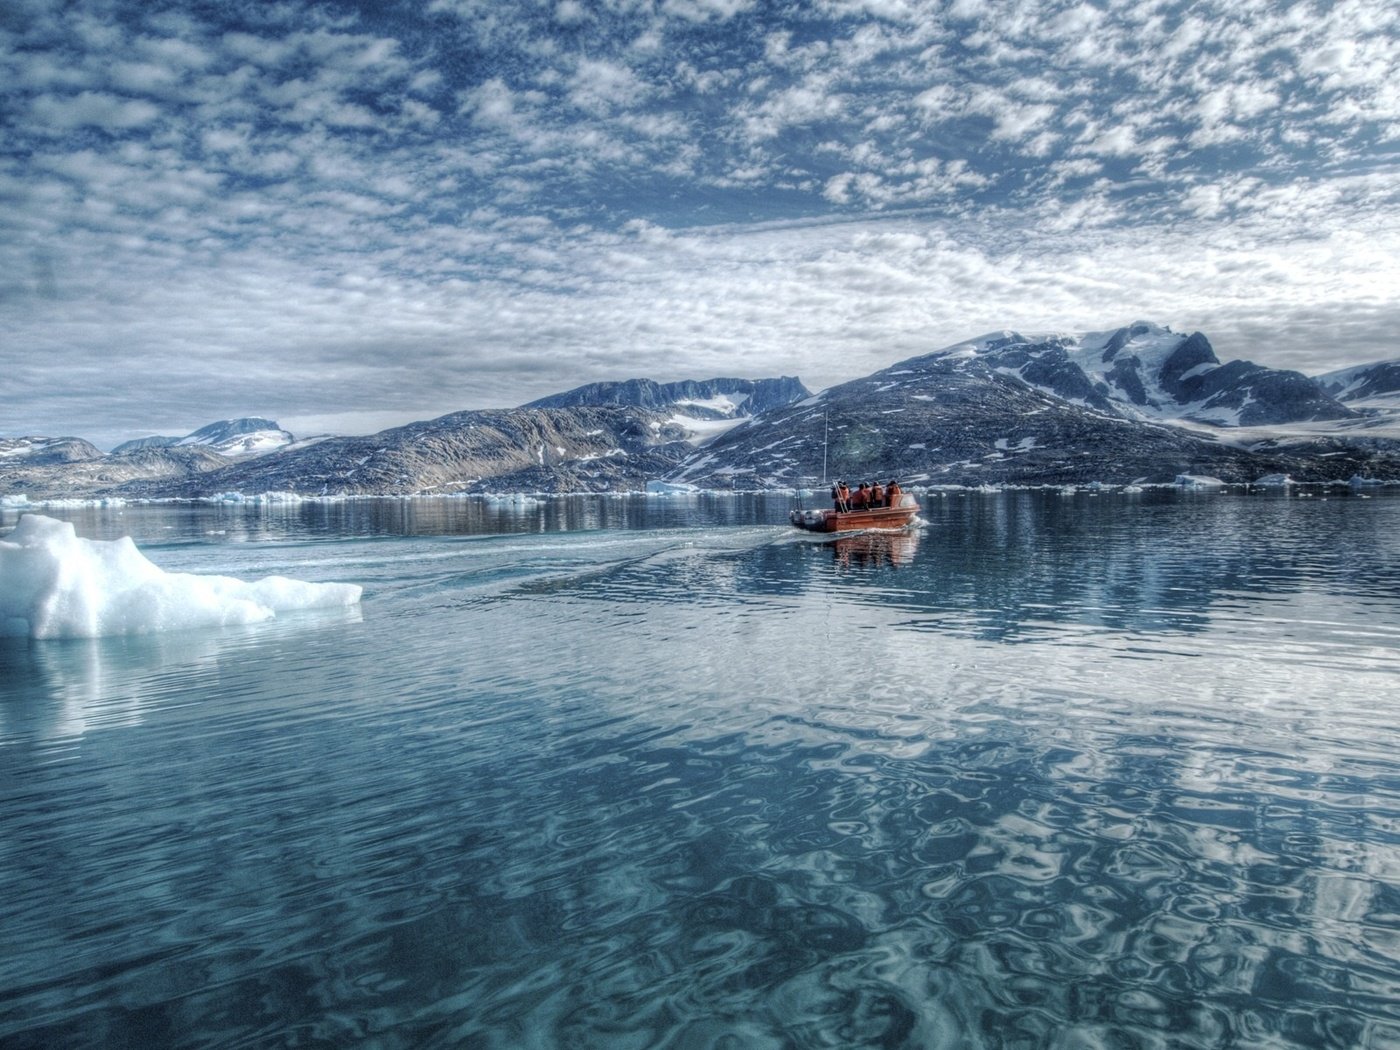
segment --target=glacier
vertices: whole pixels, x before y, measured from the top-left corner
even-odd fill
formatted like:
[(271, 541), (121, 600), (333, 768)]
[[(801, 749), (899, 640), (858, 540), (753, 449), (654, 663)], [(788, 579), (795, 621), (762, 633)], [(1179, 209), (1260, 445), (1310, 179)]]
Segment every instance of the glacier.
[(353, 606), (361, 600), (362, 588), (355, 584), (306, 582), (273, 575), (249, 583), (232, 577), (165, 572), (140, 553), (130, 536), (108, 542), (77, 537), (73, 524), (30, 512), (22, 517), (13, 532), (0, 542), (0, 637), (87, 638), (258, 623), (275, 617), (280, 612)]

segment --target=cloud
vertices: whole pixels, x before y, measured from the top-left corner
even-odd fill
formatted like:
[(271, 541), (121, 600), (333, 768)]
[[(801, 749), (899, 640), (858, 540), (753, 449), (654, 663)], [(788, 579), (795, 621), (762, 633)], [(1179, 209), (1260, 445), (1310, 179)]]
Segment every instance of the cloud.
[(625, 66), (607, 61), (584, 58), (580, 60), (569, 82), (569, 101), (578, 108), (593, 113), (607, 113), (617, 108), (634, 103), (645, 94), (645, 88), (635, 74)]
[(553, 15), (555, 21), (562, 26), (577, 26), (589, 20), (589, 15), (583, 5), (576, 0), (561, 0), (555, 7)]
[(111, 131), (125, 131), (154, 123), (161, 115), (158, 107), (146, 100), (129, 98), (93, 91), (84, 91), (75, 96), (41, 95), (31, 103), (31, 118), (49, 132), (63, 132), (86, 126)]
[(770, 95), (761, 103), (747, 112), (743, 119), (747, 135), (755, 139), (772, 139), (786, 127), (807, 125), (839, 118), (845, 114), (845, 103), (841, 96), (832, 90), (830, 85), (819, 80), (810, 80)]
[[(0, 371), (14, 376), (24, 419), (47, 430), (73, 429), (62, 414), (87, 402), (109, 432), (152, 429), (151, 413), (188, 404), (193, 426), (236, 410), (368, 418), (390, 376), (392, 410), (409, 413), (518, 402), (581, 382), (672, 368), (671, 377), (763, 369), (830, 383), (987, 328), (1098, 328), (1139, 316), (1197, 328), (1263, 362), (1326, 362), (1324, 352), (1358, 354), (1369, 331), (1378, 357), (1389, 356), (1400, 190), (1392, 149), (1400, 122), (1400, 14), (1385, 5), (1173, 4), (855, 0), (764, 6), (741, 0), (540, 0), (507, 7), (484, 0), (434, 0), (427, 13), (392, 5), (319, 11), (290, 5), (156, 9), (127, 0), (79, 0), (61, 11), (46, 6), (0, 41), (0, 73), (12, 87), (0, 157)], [(1250, 345), (1274, 313), (1290, 322), (1264, 346)]]
[[(725, 373), (744, 360), (748, 370), (799, 375), (818, 386), (854, 377), (897, 360), (993, 328), (1097, 328), (1142, 315), (1207, 332), (1224, 352), (1306, 367), (1328, 363), (1323, 335), (1353, 313), (1378, 327), (1399, 320), (1381, 281), (1400, 239), (1394, 223), (1360, 243), (1341, 233), (1304, 240), (1256, 241), (1241, 229), (1234, 244), (1204, 227), (1171, 227), (1116, 233), (1112, 225), (1079, 216), (1054, 238), (1021, 230), (996, 237), (978, 223), (897, 219), (832, 224), (676, 230), (638, 221), (619, 233), (570, 234), (549, 223), (485, 223), (451, 238), (431, 228), (405, 233), (395, 251), (367, 254), (352, 247), (361, 220), (374, 220), (383, 207), (372, 200), (329, 199), (302, 202), (308, 217), (332, 211), (345, 217), (344, 246), (313, 266), (255, 248), (223, 256), (216, 271), (152, 253), (90, 268), (81, 299), (22, 311), (13, 336), (33, 348), (28, 401), (37, 414), (62, 409), (70, 381), (109, 360), (112, 330), (144, 348), (112, 381), (106, 412), (135, 433), (153, 403), (182, 403), (214, 419), (241, 405), (268, 414), (401, 411), (405, 417), (529, 400), (561, 385), (561, 366), (573, 383), (645, 373), (668, 379)], [(1271, 329), (1267, 346), (1245, 341), (1273, 311), (1289, 318), (1289, 327)], [(1318, 272), (1337, 273), (1325, 288), (1315, 282)], [(75, 276), (64, 268), (56, 277), (68, 289)], [(1248, 186), (1220, 189), (1239, 198)]]
[(724, 21), (730, 19), (753, 6), (753, 0), (662, 0), (661, 10), (666, 14), (692, 22)]

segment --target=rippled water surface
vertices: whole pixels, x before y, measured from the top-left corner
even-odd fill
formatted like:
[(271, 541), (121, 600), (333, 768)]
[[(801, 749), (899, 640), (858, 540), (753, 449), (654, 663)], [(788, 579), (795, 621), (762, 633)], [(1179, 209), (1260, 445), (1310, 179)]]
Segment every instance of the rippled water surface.
[(1400, 499), (1151, 494), (958, 495), (928, 499), (923, 530), (823, 543), (786, 529), (784, 498), (572, 499), (516, 508), (469, 501), (360, 503), (276, 509), (146, 507), (62, 512), (89, 538), (129, 535), (164, 570), (359, 582), (366, 592), (357, 611), (284, 617), (258, 627), (89, 642), (0, 642), (0, 1039), (4, 1047), (776, 1048), (781, 1047), (1400, 1047)]

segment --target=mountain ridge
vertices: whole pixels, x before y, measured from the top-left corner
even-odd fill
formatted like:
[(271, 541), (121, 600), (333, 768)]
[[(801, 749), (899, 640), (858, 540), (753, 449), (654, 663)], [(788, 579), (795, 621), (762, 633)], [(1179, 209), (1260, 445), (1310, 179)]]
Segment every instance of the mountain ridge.
[(932, 359), (958, 362), (962, 367), (993, 368), (1068, 400), (1104, 411), (1146, 420), (1198, 422), (1222, 427), (1351, 418), (1356, 414), (1330, 396), (1313, 380), (1295, 371), (1268, 368), (1243, 360), (1221, 363), (1203, 333), (1174, 333), (1169, 327), (1138, 321), (1118, 329), (1100, 332), (1028, 336), (1006, 330), (900, 362), (893, 369)]
[(686, 407), (699, 418), (712, 419), (747, 417), (810, 396), (811, 392), (796, 376), (754, 380), (725, 377), (706, 380), (687, 380), (663, 384), (645, 378), (589, 384), (527, 403), (522, 408), (596, 407), (610, 404), (655, 409), (666, 407)]
[[(359, 437), (322, 437), (228, 460), (209, 442), (138, 448), (105, 455), (79, 439), (0, 439), (0, 494), (142, 498), (205, 497), (224, 492), (290, 491), (305, 495), (637, 490), (653, 480), (716, 488), (806, 487), (839, 474), (858, 480), (896, 475), (909, 484), (948, 485), (1169, 482), (1179, 474), (1212, 475), (1233, 483), (1287, 473), (1302, 481), (1342, 480), (1354, 474), (1400, 476), (1400, 399), (1391, 410), (1371, 404), (1394, 378), (1385, 362), (1313, 378), (1244, 361), (1220, 362), (1205, 335), (1139, 321), (1115, 330), (1030, 336), (1003, 330), (906, 359), (870, 375), (812, 394), (794, 377), (765, 380), (720, 379), (663, 384), (644, 379), (586, 385), (512, 409), (466, 410)], [(271, 421), (247, 416), (242, 433), (264, 433)], [(212, 438), (220, 423), (194, 432)]]
[(183, 436), (152, 436), (129, 440), (114, 447), (110, 453), (117, 455), (149, 448), (167, 448), (181, 446), (205, 446), (219, 454), (229, 457), (254, 454), (263, 454), (291, 444), (295, 441), (294, 436), (273, 421), (262, 417), (237, 417), (214, 422)]

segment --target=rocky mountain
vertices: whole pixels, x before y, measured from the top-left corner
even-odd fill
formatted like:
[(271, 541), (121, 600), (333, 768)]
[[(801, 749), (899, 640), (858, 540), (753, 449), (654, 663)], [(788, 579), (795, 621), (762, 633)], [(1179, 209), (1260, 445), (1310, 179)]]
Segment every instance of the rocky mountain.
[(607, 405), (631, 406), (658, 411), (673, 408), (691, 418), (713, 420), (749, 417), (811, 396), (811, 392), (795, 376), (754, 380), (727, 378), (662, 384), (646, 379), (591, 384), (529, 403), (526, 408), (593, 407)]
[(603, 407), (464, 411), (363, 437), (339, 437), (242, 461), (192, 477), (143, 480), (122, 486), (121, 495), (154, 497), (211, 495), (226, 491), (293, 491), (303, 494), (398, 494), (488, 491), (601, 491), (640, 488), (646, 479), (670, 472), (693, 451), (688, 430), (671, 422), (668, 413), (629, 407)]
[(142, 449), (187, 446), (204, 446), (221, 455), (228, 457), (266, 453), (293, 443), (295, 439), (291, 433), (282, 429), (273, 421), (259, 417), (244, 417), (212, 423), (182, 437), (155, 436), (136, 439), (118, 445), (112, 451), (117, 455)]
[(270, 420), (252, 417), (212, 423), (183, 437), (154, 437), (125, 442), (106, 454), (84, 439), (31, 437), (0, 440), (0, 494), (25, 494), (40, 498), (80, 498), (115, 494), (129, 485), (176, 489), (186, 485), (198, 489), (197, 477), (229, 465), (230, 458), (260, 454), (289, 444), (293, 436)]
[(29, 436), (14, 438), (0, 438), (0, 470), (21, 465), (36, 466), (73, 463), (101, 458), (103, 454), (97, 447), (85, 440), (73, 437), (53, 438)]
[(1354, 409), (1364, 412), (1368, 409), (1400, 409), (1400, 359), (1329, 372), (1316, 378), (1320, 387), (1332, 397)]
[(182, 439), (180, 437), (153, 435), (123, 442), (113, 447), (112, 454), (119, 455), (144, 449), (172, 447), (179, 444)]
[(1205, 335), (1174, 333), (1168, 328), (1143, 321), (1124, 328), (1081, 335), (1025, 336), (1012, 332), (995, 333), (904, 363), (909, 368), (934, 359), (978, 375), (1005, 374), (1062, 399), (1105, 413), (1145, 421), (1184, 421), (1219, 426), (1248, 426), (1351, 418), (1356, 414), (1329, 395), (1317, 382), (1297, 372), (1272, 369), (1243, 360), (1221, 364)]
[[(1241, 362), (1220, 364), (1204, 335), (1181, 335), (1140, 322), (1114, 332), (1031, 338), (1003, 332), (915, 358), (742, 424), (715, 440), (678, 470), (674, 479), (708, 487), (797, 486), (828, 476), (857, 481), (898, 476), (908, 483), (1006, 483), (1169, 482), (1179, 474), (1203, 474), (1243, 483), (1277, 472), (1303, 480), (1331, 480), (1380, 471), (1400, 478), (1400, 441), (1346, 428), (1365, 423), (1308, 377)], [(1276, 428), (1265, 435), (1255, 431), (1266, 423)]]
[(36, 499), (89, 498), (121, 494), (133, 483), (162, 479), (169, 483), (172, 494), (204, 473), (228, 465), (228, 459), (204, 447), (181, 448), (141, 448), (120, 454), (103, 454), (95, 449), (96, 455), (80, 459), (59, 461), (0, 456), (0, 495), (24, 494)]
[[(1344, 480), (1355, 475), (1400, 479), (1400, 411), (1384, 412), (1373, 404), (1400, 388), (1387, 364), (1314, 379), (1245, 362), (1220, 363), (1205, 337), (1140, 323), (1110, 332), (1030, 337), (1004, 331), (906, 360), (874, 374), (812, 395), (796, 380), (718, 380), (669, 384), (640, 380), (583, 387), (515, 409), (460, 412), (363, 437), (326, 437), (248, 456), (266, 436), (291, 438), (268, 420), (248, 419), (204, 428), (170, 446), (133, 448), (105, 456), (80, 439), (12, 439), (0, 443), (0, 494), (26, 493), (32, 500), (62, 496), (181, 497), (292, 490), (303, 495), (635, 490), (656, 479), (718, 488), (809, 487), (825, 477), (855, 481), (898, 477), (907, 484), (1170, 482), (1179, 474), (1211, 475), (1235, 483), (1285, 473), (1300, 481)], [(245, 455), (221, 455), (241, 442)]]
[(208, 495), (224, 491), (257, 492), (287, 490), (307, 494), (490, 491), (599, 491), (635, 489), (676, 469), (699, 445), (756, 411), (811, 395), (798, 379), (721, 379), (663, 384), (642, 380), (586, 386), (515, 409), (460, 412), (363, 437), (326, 438), (303, 447), (295, 445), (194, 477), (138, 479), (121, 492), (127, 496)]

